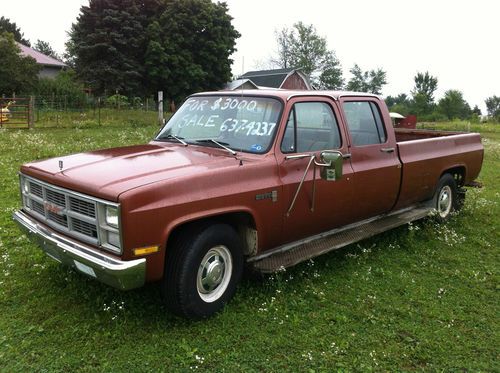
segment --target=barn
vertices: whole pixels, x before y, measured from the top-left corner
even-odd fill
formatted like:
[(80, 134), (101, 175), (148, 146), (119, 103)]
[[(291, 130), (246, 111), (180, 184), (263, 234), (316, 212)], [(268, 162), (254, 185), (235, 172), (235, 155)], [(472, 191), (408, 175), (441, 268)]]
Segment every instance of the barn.
[(59, 72), (67, 67), (67, 65), (60, 61), (44, 54), (36, 50), (26, 46), (18, 42), (17, 44), (20, 50), (21, 55), (26, 57), (27, 56), (32, 57), (41, 68), (39, 74), (39, 78), (55, 78)]

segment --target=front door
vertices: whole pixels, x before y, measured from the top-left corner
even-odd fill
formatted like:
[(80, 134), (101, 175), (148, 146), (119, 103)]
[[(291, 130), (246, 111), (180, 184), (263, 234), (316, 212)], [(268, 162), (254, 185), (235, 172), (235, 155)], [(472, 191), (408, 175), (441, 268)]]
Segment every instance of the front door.
[(319, 167), (314, 165), (313, 155), (319, 162), (321, 152), (327, 150), (334, 150), (346, 155), (348, 148), (342, 130), (339, 126), (339, 114), (337, 108), (329, 98), (309, 97), (310, 98), (294, 99), (285, 115), (287, 122), (285, 129), (280, 132), (281, 141), (278, 141), (276, 152), (279, 169), (279, 173), (283, 186), (284, 209), (283, 213), (284, 225), (284, 236), (287, 243), (346, 224), (351, 221), (350, 209), (352, 192), (353, 172), (348, 158), (343, 163), (343, 176), (340, 180), (328, 181), (321, 179)]

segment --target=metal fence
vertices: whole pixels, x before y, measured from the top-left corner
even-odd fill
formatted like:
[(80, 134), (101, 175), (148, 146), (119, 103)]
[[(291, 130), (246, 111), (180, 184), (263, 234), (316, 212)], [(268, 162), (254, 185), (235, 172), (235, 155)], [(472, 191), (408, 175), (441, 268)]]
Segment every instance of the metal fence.
[(56, 127), (74, 125), (97, 125), (122, 122), (135, 124), (157, 123), (160, 113), (163, 119), (163, 112), (169, 112), (170, 106), (162, 101), (158, 105), (158, 98), (154, 96), (144, 97), (127, 97), (119, 95), (104, 97), (85, 95), (57, 95), (53, 94), (24, 97), (0, 98), (0, 127), (11, 128)]
[(2, 97), (0, 100), (0, 128), (13, 126), (20, 127), (18, 126), (32, 127), (33, 123), (33, 97), (18, 97), (6, 98)]

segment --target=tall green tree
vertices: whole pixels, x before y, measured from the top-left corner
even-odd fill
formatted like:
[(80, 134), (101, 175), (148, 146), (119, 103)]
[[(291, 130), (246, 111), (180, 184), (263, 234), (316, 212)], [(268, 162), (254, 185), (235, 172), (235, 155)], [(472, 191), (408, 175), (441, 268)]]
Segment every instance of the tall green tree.
[(352, 76), (347, 84), (346, 89), (352, 91), (367, 92), (376, 94), (380, 95), (383, 86), (387, 84), (386, 77), (386, 72), (381, 69), (365, 71), (363, 71), (356, 63), (350, 70)]
[(40, 67), (33, 58), (20, 55), (20, 50), (15, 41), (13, 34), (8, 32), (2, 32), (0, 36), (0, 95), (4, 94), (9, 96), (13, 93), (30, 93), (35, 86), (38, 80), (38, 74)]
[[(232, 18), (228, 13), (228, 9), (226, 3), (214, 3), (209, 0), (167, 0), (165, 9), (160, 16), (158, 22), (161, 28), (160, 38), (153, 39), (153, 43), (161, 40), (161, 46), (165, 52), (165, 61), (158, 68), (157, 74), (165, 81), (164, 91), (167, 98), (177, 101), (189, 94), (197, 91), (221, 89), (231, 78), (231, 67), (232, 61), (229, 56), (235, 51), (236, 40), (240, 35), (232, 25)], [(149, 52), (155, 50), (153, 54), (155, 63), (158, 60), (161, 50), (150, 42), (148, 46)], [(147, 59), (145, 64), (152, 65), (151, 61)]]
[(17, 26), (15, 22), (11, 22), (10, 19), (6, 18), (4, 16), (0, 17), (0, 33), (4, 32), (8, 32), (12, 34), (13, 34), (15, 41), (16, 41), (23, 44), (27, 46), (31, 45), (29, 40), (25, 38), (19, 27)]
[(313, 86), (322, 89), (341, 89), (344, 83), (341, 66), (333, 50), (328, 49), (326, 38), (319, 35), (313, 25), (307, 25), (301, 22), (294, 24), (291, 29), (285, 28), (276, 32), (278, 48), (277, 55), (271, 59), (271, 62), (282, 68), (300, 68), (306, 75), (310, 76)]
[(69, 61), (74, 67), (79, 77), (96, 92), (112, 94), (116, 92), (136, 96), (144, 92), (144, 55), (146, 48), (146, 30), (151, 17), (155, 15), (159, 7), (159, 2), (152, 0), (90, 0), (88, 6), (82, 6), (76, 22), (72, 25), (67, 46)]
[(413, 109), (416, 115), (420, 115), (425, 114), (429, 114), (433, 111), (434, 107), (434, 94), (437, 88), (438, 82), (437, 78), (429, 74), (429, 72), (422, 73), (418, 72), (414, 78), (415, 85), (412, 91), (413, 99)]
[(489, 116), (496, 119), (496, 120), (500, 120), (500, 97), (499, 97), (495, 95), (494, 96), (488, 97), (485, 101), (486, 106), (487, 110)]
[(36, 43), (34, 44), (33, 49), (34, 49), (42, 53), (55, 59), (60, 60), (61, 58), (58, 54), (51, 46), (49, 43), (42, 40), (38, 39)]
[(469, 105), (465, 100), (461, 91), (455, 90), (449, 90), (445, 92), (444, 97), (439, 100), (438, 105), (438, 110), (443, 114), (450, 120), (458, 118), (461, 119), (465, 119), (469, 117), (471, 113), (471, 110)]
[(220, 89), (231, 77), (231, 61), (229, 57), (235, 50), (235, 40), (240, 34), (233, 28), (226, 3), (213, 3), (209, 0), (90, 0), (89, 5), (82, 7), (77, 22), (73, 24), (67, 46), (68, 51), (67, 62), (74, 67), (79, 77), (96, 92), (112, 94), (116, 92), (130, 96), (149, 94), (161, 89), (167, 98), (178, 100), (195, 91)]

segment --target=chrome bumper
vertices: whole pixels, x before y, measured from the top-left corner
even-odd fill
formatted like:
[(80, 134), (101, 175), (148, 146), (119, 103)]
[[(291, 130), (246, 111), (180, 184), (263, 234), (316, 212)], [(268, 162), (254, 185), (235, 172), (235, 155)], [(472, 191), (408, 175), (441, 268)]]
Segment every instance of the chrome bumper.
[(144, 258), (130, 261), (122, 261), (97, 251), (88, 246), (62, 236), (40, 224), (22, 211), (15, 211), (12, 217), (27, 234), (29, 238), (39, 244), (44, 251), (51, 257), (62, 264), (77, 268), (81, 272), (93, 277), (106, 284), (119, 289), (127, 290), (139, 287), (145, 284), (146, 261)]

